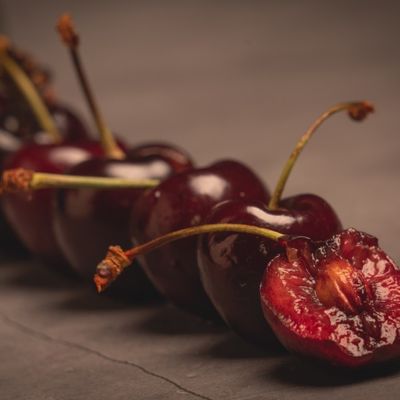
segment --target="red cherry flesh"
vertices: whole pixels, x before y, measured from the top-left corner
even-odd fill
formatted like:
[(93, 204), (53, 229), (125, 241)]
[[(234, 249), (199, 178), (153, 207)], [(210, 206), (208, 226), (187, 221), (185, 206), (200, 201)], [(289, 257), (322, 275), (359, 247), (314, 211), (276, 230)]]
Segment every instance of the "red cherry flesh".
[(353, 368), (384, 362), (400, 356), (400, 268), (379, 248), (377, 238), (353, 229), (348, 229), (321, 243), (313, 243), (308, 239), (300, 238), (286, 243), (286, 254), (279, 255), (270, 262), (265, 271), (260, 289), (261, 302), (266, 319), (283, 345), (293, 352), (309, 357), (316, 358), (334, 365)]

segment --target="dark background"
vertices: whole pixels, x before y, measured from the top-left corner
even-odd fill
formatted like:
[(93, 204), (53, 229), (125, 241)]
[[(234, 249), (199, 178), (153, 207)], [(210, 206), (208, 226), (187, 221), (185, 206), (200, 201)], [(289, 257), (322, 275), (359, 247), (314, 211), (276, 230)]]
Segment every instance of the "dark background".
[[(81, 50), (102, 108), (112, 129), (133, 142), (162, 139), (176, 143), (187, 149), (201, 165), (226, 157), (238, 158), (250, 165), (273, 187), (283, 163), (300, 135), (320, 112), (338, 101), (368, 99), (376, 104), (377, 112), (362, 124), (353, 123), (343, 115), (335, 117), (324, 126), (305, 150), (287, 187), (286, 194), (312, 192), (321, 195), (335, 207), (345, 226), (353, 226), (378, 236), (382, 245), (396, 261), (400, 261), (399, 177), (400, 173), (400, 48), (400, 3), (392, 1), (120, 1), (0, 0), (0, 27), (19, 47), (27, 49), (54, 70), (58, 95), (88, 117), (69, 59), (54, 30), (56, 18), (66, 9), (73, 14), (82, 39)], [(96, 299), (68, 300), (66, 307), (49, 307), (47, 303), (72, 296), (69, 290), (54, 291), (45, 285), (39, 290), (16, 285), (11, 291), (9, 282), (3, 290), (5, 308), (1, 356), (16, 361), (0, 366), (0, 386), (7, 388), (5, 398), (106, 398), (110, 392), (114, 398), (191, 398), (188, 388), (214, 399), (303, 398), (360, 398), (394, 395), (400, 387), (393, 375), (367, 380), (352, 377), (329, 379), (317, 370), (308, 374), (289, 357), (275, 358), (261, 357), (235, 337), (219, 332), (168, 307), (161, 309), (113, 309), (106, 318)], [(142, 366), (182, 385), (183, 389), (124, 364), (127, 356)], [(106, 358), (80, 350), (79, 346), (108, 350)], [(41, 364), (40, 373), (21, 377), (22, 370)], [(75, 349), (59, 343), (66, 340), (78, 343)], [(169, 333), (155, 328), (179, 325)], [(6, 268), (8, 280), (15, 281), (14, 272)], [(114, 365), (107, 357), (123, 360)], [(100, 385), (106, 378), (108, 391)], [(112, 305), (102, 299), (107, 310)], [(297, 381), (289, 378), (294, 375), (301, 376)], [(19, 264), (13, 271), (26, 268)]]

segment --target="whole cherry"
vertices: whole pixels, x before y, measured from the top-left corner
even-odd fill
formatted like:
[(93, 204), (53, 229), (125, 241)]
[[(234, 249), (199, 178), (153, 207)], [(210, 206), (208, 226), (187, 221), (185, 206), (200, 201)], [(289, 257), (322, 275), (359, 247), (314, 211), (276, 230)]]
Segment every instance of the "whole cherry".
[[(265, 238), (259, 238), (252, 235), (238, 235), (234, 233), (214, 233), (200, 237), (198, 249), (198, 260), (202, 281), (207, 294), (226, 323), (238, 334), (251, 342), (268, 345), (274, 337), (262, 314), (258, 290), (267, 261), (273, 258), (282, 249), (276, 243)], [(244, 223), (272, 229), (285, 234), (306, 236), (314, 240), (325, 240), (342, 229), (340, 221), (331, 206), (321, 197), (311, 194), (303, 194), (280, 200), (281, 194), (290, 172), (301, 151), (319, 125), (333, 113), (343, 110), (349, 111), (352, 118), (359, 119), (372, 110), (371, 106), (366, 102), (342, 103), (324, 112), (302, 137), (295, 148), (283, 170), (282, 175), (271, 199), (269, 205), (240, 200), (222, 203), (214, 208), (205, 222), (210, 224), (221, 223)]]
[[(34, 193), (27, 198), (11, 193), (2, 193), (2, 207), (7, 219), (24, 245), (34, 254), (53, 266), (65, 266), (64, 258), (56, 240), (52, 227), (53, 221), (51, 212), (53, 200), (53, 189), (44, 189)], [(97, 142), (83, 141), (78, 143), (64, 144), (51, 144), (43, 145), (33, 144), (25, 146), (11, 156), (5, 163), (5, 168), (25, 168), (37, 171), (56, 173), (63, 173), (70, 167), (95, 155), (102, 155), (102, 150)]]
[[(62, 141), (62, 137), (46, 105), (34, 86), (20, 68), (3, 52), (1, 61), (29, 101), (42, 127), (53, 139), (55, 143), (45, 144), (30, 143), (25, 145), (6, 159), (4, 163), (4, 168), (26, 168), (43, 172), (62, 173), (72, 166), (95, 155), (100, 156), (104, 153), (99, 143), (86, 139), (71, 141)], [(55, 265), (65, 265), (64, 259), (56, 241), (52, 225), (51, 213), (53, 197), (53, 190), (47, 189), (33, 194), (29, 200), (11, 193), (5, 193), (2, 197), (2, 205), (7, 219), (25, 246), (34, 254), (39, 256), (48, 263)]]
[[(94, 266), (100, 261), (110, 242), (130, 243), (129, 218), (132, 205), (145, 188), (108, 190), (77, 188), (59, 190), (56, 197), (56, 204), (54, 212), (54, 222), (57, 239), (70, 265), (83, 276), (87, 278), (92, 276)], [(88, 160), (69, 170), (69, 174), (84, 176), (95, 176), (119, 178), (162, 180), (174, 173), (192, 168), (192, 162), (188, 155), (180, 149), (167, 144), (149, 143), (127, 150), (127, 154), (119, 151), (100, 113), (82, 66), (77, 50), (79, 39), (69, 15), (63, 15), (59, 20), (58, 26), (62, 39), (69, 49), (83, 89), (97, 126), (108, 149), (107, 157)], [(125, 297), (141, 297), (153, 294), (154, 290), (150, 290), (151, 286), (141, 269), (137, 268), (128, 272), (126, 279), (114, 288), (114, 292)], [(85, 238), (91, 237), (90, 244)]]
[[(95, 188), (91, 189), (83, 188), (58, 189), (57, 193), (53, 219), (57, 239), (69, 264), (84, 278), (89, 279), (93, 274), (93, 268), (102, 258), (110, 243), (121, 243), (125, 246), (130, 245), (130, 215), (132, 206), (146, 187), (130, 189), (105, 189)], [(91, 159), (76, 166), (68, 171), (72, 175), (154, 180), (157, 182), (175, 173), (174, 169), (172, 164), (156, 156), (148, 156), (135, 161), (126, 160), (115, 160)], [(120, 280), (110, 293), (129, 298), (143, 298), (153, 296), (155, 292), (141, 268), (139, 267), (127, 271), (125, 278)]]
[[(183, 227), (199, 225), (205, 220), (213, 206), (225, 200), (236, 199), (265, 202), (269, 201), (269, 193), (259, 178), (247, 166), (235, 161), (228, 160), (215, 163), (208, 167), (195, 169), (170, 177), (164, 181), (158, 186), (144, 193), (137, 201), (133, 208), (131, 218), (134, 241), (143, 242)], [(180, 307), (206, 317), (215, 317), (216, 313), (204, 290), (200, 279), (196, 256), (197, 238), (189, 238), (177, 243), (172, 243), (157, 250), (140, 260), (141, 264), (149, 278), (159, 291), (169, 300)]]
[[(40, 145), (33, 142), (26, 144), (21, 148), (21, 141), (10, 134), (6, 137), (16, 139), (12, 142), (14, 147), (5, 149), (2, 156), (9, 156), (3, 163), (8, 167), (46, 168), (51, 172), (62, 172), (72, 164), (88, 157), (91, 150), (100, 153), (101, 149), (96, 143), (83, 140), (79, 143), (69, 144), (52, 144)], [(26, 247), (32, 251), (40, 253), (46, 249), (44, 258), (53, 259), (55, 242), (53, 235), (44, 233), (48, 228), (50, 219), (46, 216), (50, 208), (50, 197), (43, 191), (30, 205), (31, 211), (26, 210), (27, 206), (25, 202), (19, 198), (15, 198), (11, 195), (5, 195), (2, 202), (8, 219), (11, 223), (15, 231)], [(4, 38), (0, 38), (0, 62), (6, 72), (9, 80), (14, 82), (32, 108), (42, 128), (54, 142), (60, 142), (62, 137), (48, 109), (36, 87), (18, 64), (7, 52), (7, 42)], [(14, 238), (6, 229), (2, 231), (2, 243), (14, 243)], [(20, 148), (14, 153), (10, 151)], [(38, 242), (42, 234), (41, 244)], [(39, 135), (34, 135), (36, 140)], [(31, 223), (37, 221), (36, 225)], [(4, 222), (5, 227), (9, 226)], [(31, 213), (31, 217), (26, 216)]]

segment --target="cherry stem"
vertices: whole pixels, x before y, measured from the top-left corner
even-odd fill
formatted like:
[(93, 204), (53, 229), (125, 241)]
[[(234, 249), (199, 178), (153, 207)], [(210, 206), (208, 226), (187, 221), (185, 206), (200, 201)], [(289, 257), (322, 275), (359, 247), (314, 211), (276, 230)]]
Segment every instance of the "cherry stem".
[(93, 188), (102, 189), (137, 188), (150, 188), (158, 185), (160, 181), (153, 179), (130, 179), (106, 177), (66, 175), (36, 172), (21, 168), (3, 171), (0, 189), (2, 193), (32, 193), (30, 191), (48, 188)]
[(274, 210), (278, 208), (281, 197), (286, 184), (292, 170), (297, 160), (303, 149), (320, 125), (324, 122), (331, 116), (342, 111), (347, 111), (351, 119), (358, 121), (364, 120), (368, 114), (374, 111), (374, 106), (370, 103), (366, 101), (358, 101), (352, 102), (339, 103), (333, 106), (324, 112), (319, 116), (302, 136), (295, 147), (284, 166), (279, 179), (269, 203), (268, 208)]
[(115, 159), (125, 159), (125, 154), (118, 145), (112, 133), (108, 127), (101, 113), (97, 102), (95, 98), (82, 64), (81, 58), (78, 51), (79, 41), (79, 37), (73, 25), (72, 19), (69, 14), (63, 14), (58, 21), (57, 28), (62, 40), (69, 50), (70, 55), (76, 72), (82, 89), (87, 102), (90, 109), (100, 135), (100, 139), (104, 150), (107, 157)]
[(145, 243), (132, 248), (124, 252), (119, 246), (110, 246), (107, 254), (104, 260), (98, 264), (94, 279), (98, 292), (103, 292), (122, 272), (126, 268), (130, 265), (137, 256), (143, 255), (162, 246), (177, 240), (182, 239), (201, 234), (223, 232), (231, 232), (249, 234), (261, 236), (272, 240), (277, 241), (287, 235), (285, 235), (269, 229), (251, 225), (242, 224), (221, 223), (217, 224), (208, 224), (181, 229), (164, 235)]
[(29, 77), (25, 72), (12, 57), (8, 55), (9, 42), (7, 38), (3, 36), (0, 36), (0, 64), (6, 72), (12, 79), (15, 84), (31, 108), (42, 130), (52, 137), (53, 141), (56, 143), (60, 142), (62, 138), (60, 133), (57, 128), (53, 118), (43, 100), (39, 94), (35, 86)]

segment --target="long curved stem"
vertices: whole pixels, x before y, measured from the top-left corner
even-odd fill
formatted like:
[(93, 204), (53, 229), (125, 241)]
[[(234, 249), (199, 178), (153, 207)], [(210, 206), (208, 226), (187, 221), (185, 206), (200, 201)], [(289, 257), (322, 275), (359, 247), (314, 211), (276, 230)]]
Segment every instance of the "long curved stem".
[(98, 265), (94, 279), (97, 289), (100, 292), (107, 288), (122, 272), (126, 268), (130, 265), (137, 256), (145, 254), (162, 246), (177, 240), (186, 238), (197, 235), (208, 233), (227, 232), (231, 232), (249, 234), (261, 236), (272, 240), (277, 241), (286, 235), (269, 229), (251, 225), (241, 224), (221, 223), (219, 224), (208, 224), (185, 228), (167, 234), (135, 247), (129, 250), (125, 251), (118, 246), (110, 246), (109, 250), (104, 260)]
[(371, 103), (364, 101), (358, 101), (354, 102), (349, 102), (339, 103), (333, 106), (324, 112), (319, 116), (302, 136), (293, 150), (284, 166), (279, 179), (269, 203), (269, 209), (273, 210), (278, 208), (281, 197), (286, 184), (292, 170), (299, 156), (304, 148), (318, 128), (325, 121), (332, 115), (342, 111), (347, 111), (352, 119), (357, 121), (361, 121), (370, 113), (374, 111), (374, 107)]
[(251, 225), (244, 224), (222, 223), (220, 224), (208, 224), (185, 228), (172, 232), (152, 240), (144, 244), (135, 247), (129, 250), (125, 251), (125, 254), (131, 261), (139, 255), (143, 255), (151, 251), (168, 243), (181, 239), (206, 233), (231, 232), (257, 235), (265, 237), (269, 239), (277, 240), (285, 235), (269, 229)]
[(78, 51), (79, 41), (79, 37), (73, 26), (71, 15), (65, 14), (59, 18), (57, 28), (63, 41), (68, 49), (83, 92), (100, 135), (100, 140), (104, 149), (104, 151), (107, 157), (115, 159), (125, 159), (125, 154), (118, 145), (111, 131), (108, 127), (103, 117), (90, 85), (86, 74)]
[(2, 193), (28, 193), (34, 190), (49, 188), (94, 188), (106, 190), (128, 188), (151, 188), (158, 185), (161, 181), (154, 179), (131, 179), (107, 177), (69, 175), (35, 172), (27, 169), (17, 168), (19, 169), (7, 170), (3, 172), (0, 188)]

